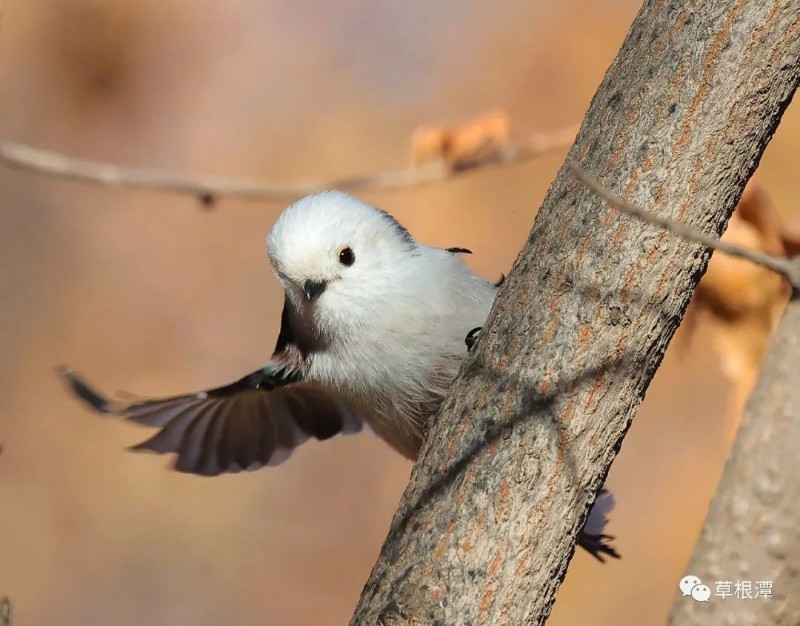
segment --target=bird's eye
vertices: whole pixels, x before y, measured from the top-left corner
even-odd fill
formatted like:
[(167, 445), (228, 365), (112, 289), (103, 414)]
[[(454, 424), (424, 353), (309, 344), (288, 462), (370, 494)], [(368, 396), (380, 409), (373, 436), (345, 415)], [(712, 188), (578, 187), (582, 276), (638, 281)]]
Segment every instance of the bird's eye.
[(352, 250), (349, 246), (342, 246), (339, 250), (338, 255), (338, 259), (341, 264), (347, 266), (351, 266), (355, 261), (355, 256)]

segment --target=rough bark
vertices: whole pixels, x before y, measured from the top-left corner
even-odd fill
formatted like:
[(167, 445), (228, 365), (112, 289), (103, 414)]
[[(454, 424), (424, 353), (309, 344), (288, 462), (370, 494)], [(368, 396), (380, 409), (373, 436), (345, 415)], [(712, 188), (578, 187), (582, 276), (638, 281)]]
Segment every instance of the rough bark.
[[(800, 300), (796, 296), (788, 306), (775, 334), (757, 385), (747, 405), (737, 437), (687, 572), (699, 577), (715, 594), (707, 603), (680, 596), (676, 600), (670, 622), (675, 625), (712, 624), (738, 625), (765, 624), (777, 626), (794, 626), (800, 623), (800, 480), (797, 474), (797, 466), (800, 459), (800, 385), (796, 384), (800, 361)], [(728, 581), (734, 593), (736, 580), (752, 581), (755, 593), (758, 581), (772, 581), (772, 597), (749, 600), (734, 597), (722, 598), (716, 596), (716, 581)]]
[[(540, 209), (533, 230), (499, 294), (484, 333), (454, 385), (428, 437), (351, 624), (363, 625), (428, 624), (543, 624), (573, 553), (577, 533), (706, 265), (708, 251), (618, 214), (595, 198), (562, 168)], [(797, 0), (647, 0), (593, 100), (568, 159), (575, 159), (627, 199), (663, 215), (686, 220), (709, 233), (720, 233), (797, 86), (800, 58)]]

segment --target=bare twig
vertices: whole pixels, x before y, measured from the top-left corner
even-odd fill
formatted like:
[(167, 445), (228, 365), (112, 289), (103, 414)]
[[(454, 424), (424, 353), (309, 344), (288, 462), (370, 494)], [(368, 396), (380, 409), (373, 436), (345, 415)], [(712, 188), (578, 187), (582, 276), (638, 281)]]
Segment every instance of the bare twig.
[(569, 162), (568, 167), (576, 178), (594, 193), (612, 206), (647, 223), (659, 226), (683, 239), (697, 243), (729, 255), (742, 258), (781, 275), (789, 282), (795, 292), (800, 291), (800, 268), (793, 261), (754, 250), (743, 248), (720, 240), (703, 232), (684, 222), (660, 216), (651, 212), (631, 204), (602, 185), (583, 168), (575, 162)]
[(261, 182), (254, 180), (208, 176), (186, 175), (150, 168), (129, 167), (106, 162), (79, 159), (60, 153), (11, 142), (0, 142), (0, 163), (13, 168), (21, 169), (64, 179), (111, 187), (194, 195), (205, 204), (210, 204), (222, 196), (243, 198), (251, 200), (286, 201), (326, 188), (349, 189), (390, 189), (414, 187), (445, 181), (467, 173), (492, 167), (522, 163), (570, 145), (575, 138), (575, 127), (569, 127), (558, 131), (537, 133), (521, 143), (510, 143), (480, 159), (452, 167), (442, 161), (436, 161), (413, 167), (370, 174), (362, 174), (324, 181), (309, 181), (290, 184)]

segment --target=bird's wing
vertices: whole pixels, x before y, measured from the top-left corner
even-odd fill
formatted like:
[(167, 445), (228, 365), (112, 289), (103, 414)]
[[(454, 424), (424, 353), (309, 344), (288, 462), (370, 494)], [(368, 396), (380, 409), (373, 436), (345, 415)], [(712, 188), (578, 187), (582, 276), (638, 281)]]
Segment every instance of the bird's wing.
[(62, 369), (61, 373), (70, 389), (96, 411), (123, 417), (135, 423), (161, 429), (154, 436), (131, 448), (138, 451), (145, 450), (163, 454), (176, 453), (175, 470), (206, 476), (257, 469), (267, 465), (276, 465), (287, 459), (296, 447), (312, 437), (322, 440), (341, 434), (358, 433), (364, 426), (354, 407), (332, 392), (307, 382), (296, 382), (278, 386), (265, 379), (268, 366), (229, 385), (206, 391), (158, 399), (142, 399), (130, 402), (109, 399), (96, 391), (73, 371)]
[(266, 465), (276, 465), (287, 459), (296, 447), (312, 437), (322, 440), (341, 434), (357, 433), (365, 426), (354, 405), (333, 392), (302, 379), (307, 362), (294, 331), (287, 297), (283, 310), (279, 335), (273, 356), (264, 367), (230, 384), (204, 391), (157, 399), (138, 398), (127, 401), (109, 399), (96, 391), (77, 374), (67, 368), (60, 368), (59, 372), (73, 393), (98, 412), (120, 416), (136, 423), (161, 429), (155, 435), (131, 449), (177, 454), (174, 466), (178, 471), (208, 476), (257, 469)]

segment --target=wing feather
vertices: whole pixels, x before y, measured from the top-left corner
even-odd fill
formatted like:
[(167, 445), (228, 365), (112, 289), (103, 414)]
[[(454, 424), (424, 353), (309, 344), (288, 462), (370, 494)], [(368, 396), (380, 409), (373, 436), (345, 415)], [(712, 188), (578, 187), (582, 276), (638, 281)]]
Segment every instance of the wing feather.
[(322, 440), (341, 434), (352, 434), (360, 431), (364, 425), (357, 408), (333, 392), (309, 382), (294, 382), (300, 377), (282, 367), (279, 371), (268, 366), (233, 383), (207, 391), (158, 399), (139, 399), (130, 403), (104, 397), (73, 371), (63, 369), (61, 373), (72, 392), (98, 412), (120, 416), (138, 424), (161, 429), (156, 434), (131, 448), (136, 451), (149, 451), (161, 454), (176, 454), (174, 466), (177, 471), (207, 476), (277, 465), (289, 458), (295, 448), (311, 438)]

